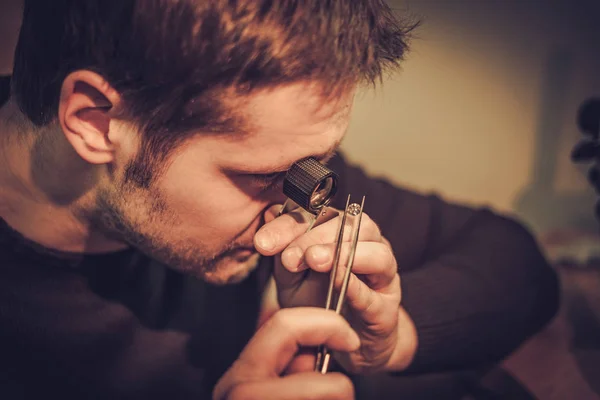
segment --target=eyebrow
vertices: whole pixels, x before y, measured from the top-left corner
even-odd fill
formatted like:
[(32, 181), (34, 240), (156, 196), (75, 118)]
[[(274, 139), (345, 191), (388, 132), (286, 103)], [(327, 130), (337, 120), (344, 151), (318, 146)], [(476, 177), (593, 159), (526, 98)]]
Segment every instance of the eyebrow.
[[(330, 160), (336, 153), (340, 145), (339, 141), (332, 146), (324, 152), (319, 154), (315, 154), (308, 156), (302, 159), (310, 158), (314, 158), (319, 162), (323, 164)], [(301, 160), (297, 160), (289, 164), (282, 166), (276, 166), (268, 168), (263, 172), (259, 172), (262, 174), (268, 174), (280, 172), (285, 172), (291, 168), (293, 164)]]
[[(285, 165), (273, 166), (263, 166), (259, 168), (254, 169), (253, 171), (249, 170), (237, 169), (232, 170), (233, 172), (242, 174), (255, 175), (266, 175), (278, 173), (283, 173), (287, 172), (292, 165), (301, 160), (300, 159)], [(319, 163), (325, 163), (331, 159), (336, 153), (340, 145), (340, 141), (337, 141), (334, 145), (322, 153), (310, 155), (301, 159), (312, 158), (316, 159)]]

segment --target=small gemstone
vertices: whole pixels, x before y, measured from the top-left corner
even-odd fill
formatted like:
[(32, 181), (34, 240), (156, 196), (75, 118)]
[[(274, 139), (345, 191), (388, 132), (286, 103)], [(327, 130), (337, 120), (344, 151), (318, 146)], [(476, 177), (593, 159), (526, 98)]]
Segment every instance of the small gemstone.
[(361, 211), (361, 207), (360, 205), (356, 203), (353, 203), (348, 206), (348, 213), (353, 216), (357, 216), (360, 212)]

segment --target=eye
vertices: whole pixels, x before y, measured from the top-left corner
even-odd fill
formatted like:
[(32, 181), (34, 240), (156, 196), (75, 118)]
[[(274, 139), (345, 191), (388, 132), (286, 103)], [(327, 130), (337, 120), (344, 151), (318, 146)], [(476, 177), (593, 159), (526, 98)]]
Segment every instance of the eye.
[(265, 190), (274, 188), (282, 182), (286, 172), (274, 172), (276, 173), (262, 174), (251, 174), (250, 176), (253, 185), (261, 188), (261, 190)]

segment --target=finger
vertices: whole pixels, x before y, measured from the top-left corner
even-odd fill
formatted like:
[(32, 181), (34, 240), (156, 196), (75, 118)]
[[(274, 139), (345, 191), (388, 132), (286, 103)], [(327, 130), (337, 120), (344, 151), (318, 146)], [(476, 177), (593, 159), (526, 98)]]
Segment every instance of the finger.
[(352, 351), (359, 347), (360, 341), (357, 335), (343, 318), (330, 311), (317, 308), (299, 307), (279, 310), (259, 329), (241, 353), (238, 360), (250, 365), (258, 366), (257, 373), (266, 372), (270, 374), (280, 375), (292, 358), (298, 351), (300, 346), (317, 346), (323, 344), (334, 350), (343, 351)]
[(279, 253), (284, 247), (281, 243), (288, 243), (296, 237), (306, 232), (313, 218), (313, 216), (304, 211), (300, 207), (281, 216), (277, 216), (281, 208), (278, 204), (269, 208), (265, 213), (265, 223), (254, 236), (254, 244), (257, 250), (262, 254), (268, 256)]
[[(335, 242), (340, 228), (341, 219), (339, 216), (328, 221), (306, 232), (311, 220), (303, 216), (301, 212), (295, 211), (276, 218), (269, 223), (264, 225), (256, 234), (254, 240), (255, 246), (260, 253), (267, 256), (279, 253), (287, 247), (297, 247), (306, 248), (312, 245), (330, 243)], [(381, 241), (381, 232), (378, 226), (368, 215), (363, 213), (359, 235), (359, 241)], [(348, 219), (344, 231), (344, 240), (350, 241), (352, 225)], [(333, 212), (339, 213), (337, 210), (329, 209)], [(328, 218), (327, 214), (324, 218)]]
[[(353, 273), (361, 275), (373, 290), (377, 290), (388, 285), (397, 273), (397, 263), (391, 248), (382, 242), (358, 242), (352, 268)], [(303, 252), (299, 247), (287, 248), (282, 255), (282, 264), (289, 272), (298, 272), (308, 268), (312, 269), (318, 272), (330, 272), (334, 261), (336, 244), (328, 244), (311, 246)], [(339, 260), (341, 265), (345, 265), (350, 256), (351, 243), (346, 242), (342, 244)]]
[[(283, 291), (295, 288), (301, 283), (303, 283), (307, 277), (307, 275), (302, 273), (298, 274), (290, 271), (284, 268), (281, 263), (281, 257), (277, 257), (275, 261), (274, 275), (278, 288)], [(317, 219), (312, 221), (312, 227), (315, 227), (321, 224), (325, 224), (339, 215), (338, 211), (332, 208), (325, 208), (319, 215)], [(277, 209), (271, 208), (266, 214), (266, 220), (272, 220), (272, 218), (267, 216), (277, 211)], [(304, 233), (308, 230), (308, 225), (300, 223), (293, 226), (301, 226)], [(298, 257), (302, 257), (299, 253)]]
[(299, 272), (291, 272), (283, 266), (279, 257), (277, 257), (274, 262), (273, 275), (276, 285), (278, 293), (281, 293), (288, 290), (296, 290), (301, 283), (304, 289), (308, 285), (316, 288), (320, 290), (322, 286), (322, 278), (316, 274), (310, 274), (306, 268)]
[(314, 372), (306, 372), (287, 376), (283, 378), (274, 378), (267, 381), (256, 381), (237, 385), (230, 390), (225, 397), (215, 397), (215, 399), (242, 400), (318, 400), (345, 400), (354, 399), (354, 389), (352, 383), (349, 378), (339, 373), (332, 373), (324, 375)]
[[(322, 244), (331, 244), (336, 242), (338, 233), (340, 228), (341, 218), (337, 217), (328, 223), (323, 224), (300, 236), (290, 242), (285, 250), (297, 247), (304, 251), (312, 246)], [(360, 229), (358, 237), (359, 242), (381, 242), (382, 237), (380, 229), (375, 223), (367, 214), (363, 214), (361, 221)], [(350, 215), (346, 221), (344, 232), (343, 241), (348, 244), (352, 239), (353, 226), (357, 223), (356, 217)]]
[(317, 348), (303, 348), (293, 359), (287, 367), (285, 371), (285, 375), (289, 375), (304, 372), (309, 372), (313, 371), (315, 366), (316, 360), (316, 354)]
[(355, 351), (360, 345), (360, 341), (357, 335), (342, 317), (330, 311), (322, 309), (305, 307), (279, 310), (266, 323), (262, 325), (244, 349), (236, 361), (221, 379), (215, 390), (221, 396), (235, 386), (245, 382), (258, 381), (280, 375), (298, 351), (300, 346), (313, 347), (323, 344), (333, 350), (344, 351)]
[(268, 223), (272, 221), (279, 216), (280, 211), (282, 210), (283, 204), (275, 204), (266, 209), (264, 215), (265, 223)]
[[(400, 304), (401, 297), (400, 282), (400, 278), (397, 273), (388, 286), (379, 291), (373, 290), (362, 280), (352, 272), (349, 279), (345, 300), (345, 305), (350, 307), (353, 311), (359, 313), (362, 320), (367, 324), (379, 322), (384, 314), (396, 315), (398, 311), (390, 312), (398, 307), (390, 308), (390, 304)], [(343, 272), (340, 272), (340, 276), (336, 278), (336, 287), (339, 291), (343, 277)]]

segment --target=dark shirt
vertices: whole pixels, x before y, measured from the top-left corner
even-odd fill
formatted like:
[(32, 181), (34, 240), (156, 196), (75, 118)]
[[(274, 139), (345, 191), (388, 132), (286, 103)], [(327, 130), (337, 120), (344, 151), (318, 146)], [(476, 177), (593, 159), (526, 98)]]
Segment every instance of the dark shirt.
[[(236, 358), (255, 330), (261, 292), (265, 284), (261, 274), (272, 260), (264, 257), (259, 270), (237, 285), (217, 287), (166, 268), (133, 249), (102, 255), (67, 254), (49, 250), (27, 240), (0, 220), (0, 399), (36, 399), (43, 395), (56, 394), (62, 398), (111, 399), (189, 399), (208, 398), (216, 381)], [(406, 398), (417, 398), (431, 388), (413, 386), (423, 374), (474, 369), (493, 365), (546, 324), (558, 308), (558, 285), (556, 275), (543, 258), (533, 237), (520, 224), (484, 209), (473, 209), (447, 203), (434, 196), (423, 196), (369, 177), (337, 156), (329, 165), (340, 175), (340, 193), (367, 197), (366, 212), (377, 222), (394, 249), (402, 279), (403, 305), (414, 321), (418, 332), (419, 344), (415, 360), (407, 371), (398, 375), (397, 395)]]
[(10, 92), (10, 77), (6, 76), (0, 76), (0, 106), (2, 105), (8, 100)]

